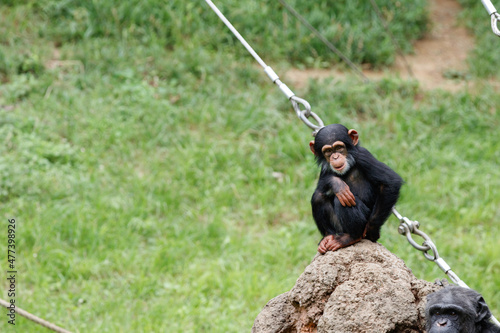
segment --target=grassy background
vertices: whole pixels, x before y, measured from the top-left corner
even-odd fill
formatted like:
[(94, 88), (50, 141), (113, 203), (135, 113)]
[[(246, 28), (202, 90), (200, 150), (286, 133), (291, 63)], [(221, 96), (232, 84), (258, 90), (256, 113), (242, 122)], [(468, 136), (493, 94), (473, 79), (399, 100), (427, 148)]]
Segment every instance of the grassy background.
[[(310, 133), (294, 115), (289, 104), (203, 2), (145, 0), (123, 1), (7, 1), (0, 5), (0, 191), (0, 214), (5, 223), (14, 216), (17, 221), (18, 306), (76, 332), (237, 332), (250, 330), (253, 320), (269, 299), (290, 289), (315, 253), (319, 237), (308, 206), (318, 172), (308, 148)], [(435, 242), (441, 254), (464, 281), (484, 295), (494, 313), (500, 317), (500, 250), (498, 243), (500, 208), (499, 94), (486, 79), (491, 79), (500, 60), (499, 41), (489, 32), (489, 20), (481, 4), (464, 1), (463, 23), (481, 28), (476, 49), (471, 56), (470, 88), (454, 94), (441, 91), (423, 92), (416, 83), (389, 79), (363, 86), (352, 77), (345, 81), (311, 82), (307, 89), (291, 89), (308, 100), (326, 123), (339, 122), (359, 131), (363, 145), (400, 173), (406, 182), (397, 208), (405, 215), (418, 221)], [(228, 0), (217, 3), (264, 59), (280, 73), (290, 67), (319, 67), (342, 66), (332, 54), (275, 1), (241, 2)], [(355, 62), (382, 67), (394, 61), (394, 49), (367, 1), (318, 1), (311, 3), (290, 1), (302, 14)], [(411, 52), (411, 41), (423, 34), (427, 26), (425, 0), (403, 4), (398, 1), (378, 1), (404, 51)], [(440, 270), (415, 250), (397, 232), (397, 220), (391, 216), (379, 241), (404, 260), (418, 278), (431, 280), (444, 277)], [(23, 332), (40, 332), (40, 327), (18, 316), (16, 327)], [(4, 317), (0, 322), (0, 330), (11, 329)], [(4, 282), (3, 298), (8, 299)]]

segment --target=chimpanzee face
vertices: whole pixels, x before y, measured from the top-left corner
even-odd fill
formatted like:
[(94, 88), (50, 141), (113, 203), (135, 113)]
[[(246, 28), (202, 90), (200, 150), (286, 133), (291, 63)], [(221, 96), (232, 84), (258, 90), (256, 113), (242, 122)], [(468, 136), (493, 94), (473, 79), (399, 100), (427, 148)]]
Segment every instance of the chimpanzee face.
[(482, 329), (487, 323), (488, 318), (492, 315), (489, 309), (481, 295), (475, 291), (471, 289), (454, 286), (450, 286), (427, 296), (426, 319), (427, 321), (426, 326), (428, 333), (468, 333), (497, 332)]
[(344, 175), (354, 166), (356, 159), (354, 155), (355, 147), (358, 143), (358, 134), (354, 129), (348, 130), (345, 126), (338, 124), (332, 124), (321, 129), (316, 136), (316, 140), (310, 142), (310, 149), (315, 155), (318, 164), (326, 166), (337, 175)]
[(326, 161), (329, 165), (331, 170), (335, 173), (339, 175), (343, 175), (348, 172), (354, 163), (352, 156), (348, 154), (346, 146), (342, 141), (337, 141), (330, 145), (324, 145), (321, 150), (324, 157)]
[[(442, 332), (458, 333), (463, 332), (468, 332), (468, 325), (464, 326), (464, 322), (467, 315), (462, 307), (451, 304), (437, 304), (430, 307), (429, 310), (430, 328), (429, 332), (435, 333)], [(467, 326), (467, 329), (464, 328)]]

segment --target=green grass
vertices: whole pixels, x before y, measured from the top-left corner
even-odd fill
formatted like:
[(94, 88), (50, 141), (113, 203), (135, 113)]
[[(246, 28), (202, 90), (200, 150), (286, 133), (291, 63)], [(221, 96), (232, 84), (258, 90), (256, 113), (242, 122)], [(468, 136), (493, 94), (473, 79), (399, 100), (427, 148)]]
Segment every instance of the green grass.
[[(124, 40), (135, 39), (144, 44), (158, 44), (167, 49), (173, 49), (189, 45), (214, 51), (231, 51), (240, 56), (247, 55), (236, 39), (203, 1), (198, 4), (181, 0), (160, 1), (154, 0), (114, 1), (70, 0), (60, 1), (52, 0), (30, 1), (33, 11), (37, 12), (43, 22), (38, 29), (38, 33), (58, 44), (102, 37)], [(309, 66), (329, 66), (338, 59), (326, 46), (304, 27), (277, 1), (251, 1), (244, 6), (239, 2), (234, 0), (218, 1), (218, 6), (249, 40), (265, 53), (268, 60), (288, 60), (293, 63)], [(290, 3), (329, 39), (353, 60), (378, 66), (390, 64), (394, 61), (395, 49), (368, 1), (337, 2), (333, 1), (305, 2), (291, 0)], [(401, 10), (402, 2), (393, 0), (378, 0), (385, 19), (404, 50), (412, 50), (411, 42), (421, 37), (426, 28), (427, 22), (425, 0), (414, 1), (404, 5), (405, 11)]]
[[(463, 22), (470, 30), (473, 33), (476, 40), (476, 46), (473, 51), (473, 55), (468, 61), (471, 72), (475, 75), (481, 77), (498, 77), (498, 63), (500, 59), (500, 56), (497, 48), (495, 47), (498, 41), (498, 37), (493, 34), (491, 26), (491, 19), (481, 2), (470, 0), (460, 0), (461, 5), (466, 8), (461, 15)], [(498, 9), (498, 4), (493, 5)]]
[[(18, 306), (74, 332), (235, 332), (248, 331), (261, 308), (273, 297), (290, 289), (315, 253), (319, 237), (308, 206), (318, 172), (308, 148), (311, 132), (297, 119), (286, 100), (205, 6), (179, 1), (108, 2), (47, 0), (0, 7), (0, 167), (0, 217), (17, 219)], [(359, 131), (362, 144), (401, 174), (406, 182), (398, 207), (401, 213), (421, 222), (422, 229), (432, 237), (441, 254), (463, 280), (483, 294), (495, 315), (500, 316), (500, 250), (497, 245), (500, 214), (500, 144), (498, 138), (500, 96), (483, 81), (474, 80), (477, 88), (452, 94), (440, 91), (423, 93), (416, 84), (389, 79), (366, 86), (351, 78), (345, 82), (311, 83), (307, 90), (292, 89), (308, 100), (326, 123), (340, 122)], [(266, 59), (276, 62), (277, 67), (335, 65), (337, 60), (275, 2), (265, 1), (244, 6), (234, 0), (220, 5)], [(322, 2), (294, 4), (320, 29), (333, 29), (325, 10), (330, 7), (337, 22), (358, 27), (348, 30), (352, 34), (334, 40), (359, 63), (374, 59), (373, 64), (382, 67), (394, 53), (386, 42), (387, 37), (373, 16), (370, 21), (355, 15), (373, 13), (365, 6)], [(417, 277), (431, 281), (444, 275), (397, 234), (397, 220), (392, 217), (384, 228), (380, 242), (404, 260)], [(419, 9), (407, 14), (395, 10), (394, 29), (406, 22), (425, 22), (423, 2), (413, 2)], [(349, 48), (348, 40), (360, 41), (360, 31), (378, 34), (370, 48)], [(18, 316), (17, 329), (23, 332), (40, 332), (40, 327)], [(12, 329), (2, 317), (0, 330)], [(288, 30), (277, 29), (286, 19)], [(417, 36), (425, 27), (420, 26), (411, 35)], [(4, 282), (1, 296), (8, 300)], [(399, 2), (387, 2), (390, 9)], [(398, 37), (403, 42), (405, 28)]]

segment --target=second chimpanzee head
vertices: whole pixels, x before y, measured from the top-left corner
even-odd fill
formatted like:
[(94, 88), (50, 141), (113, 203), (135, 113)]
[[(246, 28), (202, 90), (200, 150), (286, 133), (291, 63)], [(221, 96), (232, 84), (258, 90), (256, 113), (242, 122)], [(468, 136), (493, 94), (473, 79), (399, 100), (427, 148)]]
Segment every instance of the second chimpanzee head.
[(315, 154), (317, 163), (323, 167), (329, 168), (333, 172), (338, 175), (345, 175), (356, 162), (358, 138), (358, 133), (354, 129), (349, 130), (344, 126), (340, 124), (332, 124), (320, 129), (315, 138), (315, 140), (310, 142), (310, 149)]
[(500, 328), (496, 329), (489, 321), (491, 313), (482, 296), (477, 292), (471, 289), (454, 286), (450, 286), (427, 296), (426, 317), (426, 328), (428, 333), (489, 333), (500, 332)]

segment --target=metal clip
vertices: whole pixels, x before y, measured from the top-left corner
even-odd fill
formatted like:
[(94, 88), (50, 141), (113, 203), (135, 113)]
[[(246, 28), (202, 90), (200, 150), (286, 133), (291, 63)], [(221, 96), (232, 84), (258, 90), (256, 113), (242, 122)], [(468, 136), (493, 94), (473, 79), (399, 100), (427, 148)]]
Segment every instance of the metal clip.
[(500, 15), (497, 11), (495, 7), (493, 5), (490, 0), (481, 0), (483, 5), (491, 17), (491, 24), (492, 30), (495, 35), (500, 36), (500, 30), (499, 30), (497, 25), (500, 20)]
[[(439, 255), (437, 248), (428, 235), (419, 229), (420, 225), (418, 221), (413, 221), (406, 217), (403, 217), (394, 207), (392, 212), (400, 221), (400, 225), (397, 231), (402, 235), (404, 235), (412, 246), (424, 254), (425, 258), (436, 263), (441, 270), (457, 285), (468, 288), (468, 286), (452, 271), (450, 266)], [(412, 234), (418, 235), (424, 239), (424, 241), (421, 246), (412, 238)], [(427, 252), (432, 250), (432, 254)]]
[[(294, 95), (290, 98), (293, 108), (300, 119), (310, 128), (314, 130), (313, 137), (324, 125), (323, 121), (315, 113), (311, 111), (311, 107), (309, 103), (305, 100)], [(318, 125), (311, 123), (307, 118), (311, 117), (311, 115), (318, 124)], [(301, 110), (300, 105), (298, 104), (302, 104), (305, 108), (305, 110)]]
[(491, 15), (491, 23), (492, 29), (494, 34), (500, 37), (500, 31), (498, 28), (498, 23), (500, 20), (500, 14), (497, 12), (496, 12)]

